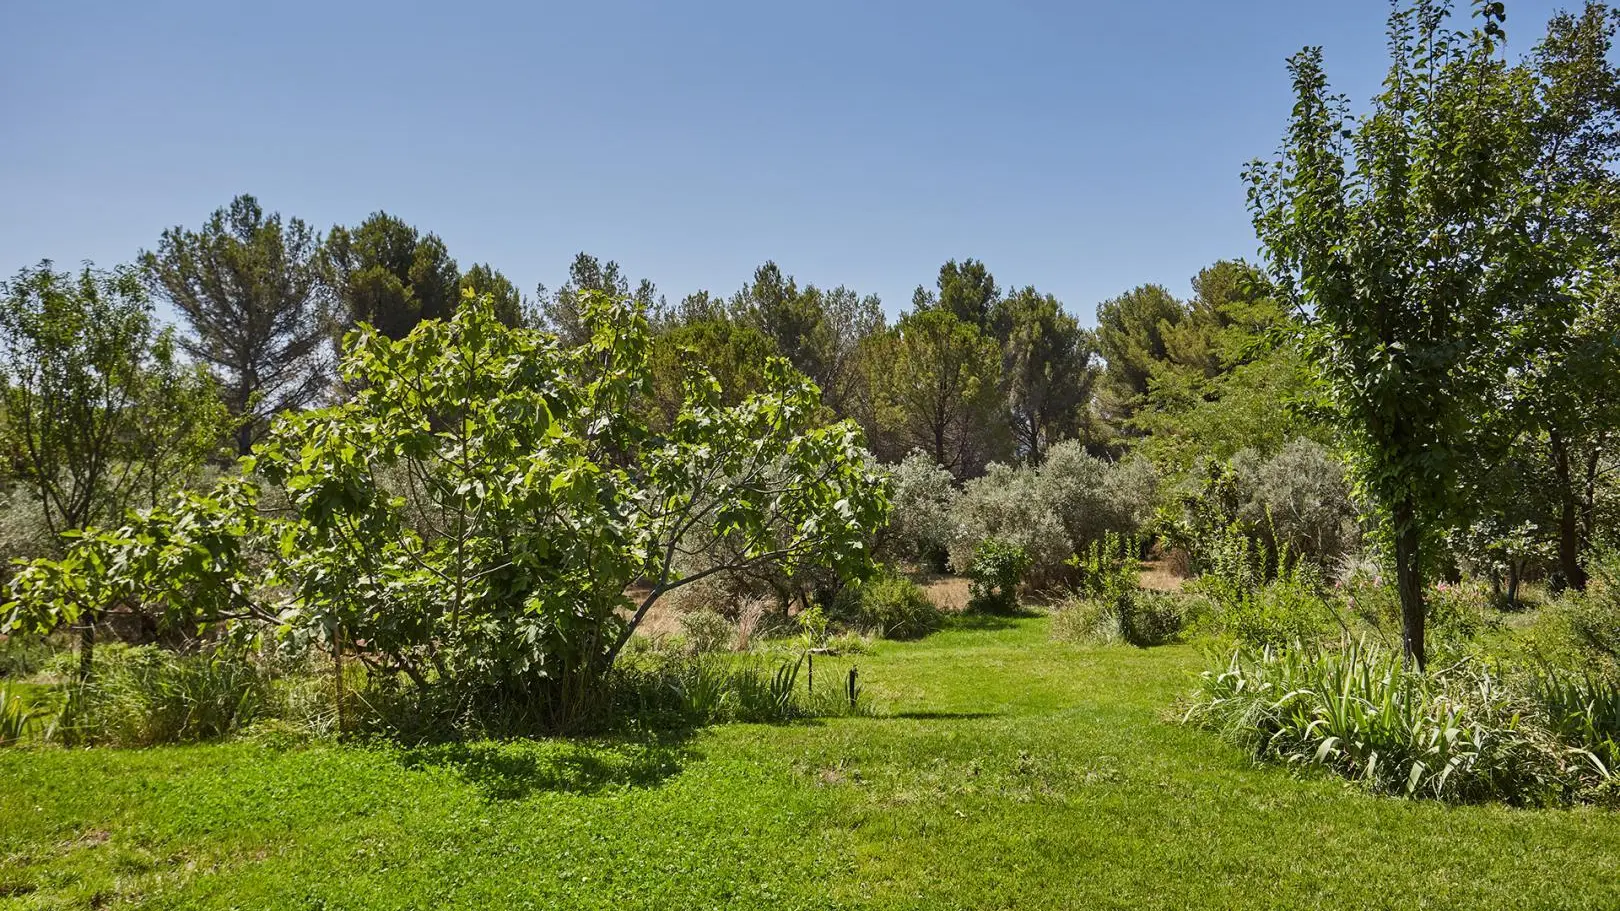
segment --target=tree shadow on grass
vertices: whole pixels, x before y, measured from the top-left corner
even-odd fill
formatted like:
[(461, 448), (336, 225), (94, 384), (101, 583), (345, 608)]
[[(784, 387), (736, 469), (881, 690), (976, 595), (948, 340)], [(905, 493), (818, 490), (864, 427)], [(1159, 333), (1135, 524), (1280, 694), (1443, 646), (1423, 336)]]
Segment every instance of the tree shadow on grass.
[(947, 616), (942, 628), (946, 630), (987, 631), (994, 631), (1010, 629), (1017, 625), (1018, 620), (1041, 616), (1040, 612), (1019, 607), (1016, 611), (1005, 613), (964, 612)]
[(989, 712), (961, 712), (939, 711), (912, 711), (895, 713), (887, 716), (880, 716), (894, 719), (913, 720), (975, 720), (1001, 717), (1001, 713)]
[(582, 739), (554, 738), (550, 739), (436, 743), (404, 749), (398, 753), (400, 763), (407, 769), (447, 768), (478, 789), (488, 800), (520, 800), (538, 793), (553, 792), (588, 795), (616, 788), (654, 788), (680, 772), (688, 762), (700, 758), (686, 744), (690, 732), (680, 731), (641, 736)]

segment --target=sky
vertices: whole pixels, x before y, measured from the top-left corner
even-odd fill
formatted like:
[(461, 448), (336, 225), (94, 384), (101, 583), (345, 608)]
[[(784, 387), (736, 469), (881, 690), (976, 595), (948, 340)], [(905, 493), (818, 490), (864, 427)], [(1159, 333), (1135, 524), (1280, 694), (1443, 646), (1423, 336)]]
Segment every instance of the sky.
[[(1090, 324), (1097, 304), (1149, 281), (1186, 296), (1197, 270), (1221, 258), (1257, 256), (1240, 175), (1244, 162), (1275, 151), (1292, 101), (1284, 61), (1306, 44), (1323, 46), (1332, 84), (1361, 103), (1376, 91), (1385, 66), (1383, 0), (1115, 0), (1096, 2), (820, 0), (816, 2), (378, 2), (268, 3), (0, 0), (0, 258), (0, 276), (49, 257), (59, 264), (129, 262), (171, 225), (195, 227), (240, 192), (325, 231), (383, 209), (441, 237), (463, 268), (488, 261), (530, 294), (538, 281), (556, 288), (578, 250), (618, 261), (632, 280), (647, 277), (672, 301), (699, 288), (730, 295), (767, 259), (804, 282), (879, 294), (892, 315), (952, 257), (984, 260), (1003, 287), (1037, 286)], [(1508, 0), (1509, 51), (1529, 49), (1560, 2)]]

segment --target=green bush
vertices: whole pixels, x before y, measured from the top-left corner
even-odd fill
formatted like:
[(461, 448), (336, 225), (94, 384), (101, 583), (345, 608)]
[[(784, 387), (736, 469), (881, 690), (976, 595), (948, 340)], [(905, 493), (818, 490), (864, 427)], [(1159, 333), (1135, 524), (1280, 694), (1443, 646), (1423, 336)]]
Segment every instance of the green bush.
[(183, 655), (145, 646), (133, 648), (102, 648), (94, 676), (65, 685), (53, 736), (65, 743), (139, 746), (213, 739), (233, 734), (267, 712), (270, 691), (265, 674), (250, 660), (222, 649)]
[(1552, 728), (1564, 740), (1591, 754), (1611, 776), (1620, 773), (1620, 682), (1595, 675), (1588, 671), (1564, 673), (1545, 666), (1532, 677), (1532, 690)]
[(42, 670), (57, 651), (49, 640), (36, 637), (0, 635), (0, 679), (18, 679), (31, 676)]
[[(1217, 731), (1263, 758), (1295, 765), (1322, 766), (1385, 793), (1463, 801), (1494, 799), (1529, 805), (1582, 797), (1612, 786), (1610, 772), (1589, 747), (1567, 736), (1569, 718), (1553, 724), (1532, 698), (1516, 690), (1480, 661), (1462, 661), (1442, 673), (1425, 674), (1405, 667), (1398, 652), (1358, 642), (1339, 649), (1239, 649), (1223, 668), (1204, 673), (1183, 720)], [(1577, 704), (1586, 693), (1577, 693), (1562, 704)]]
[(736, 641), (737, 633), (735, 624), (713, 609), (703, 608), (683, 613), (679, 619), (688, 649), (695, 654), (707, 654), (729, 650)]
[(857, 690), (854, 701), (836, 684), (810, 693), (805, 683), (803, 654), (785, 660), (733, 659), (720, 656), (689, 657), (647, 652), (619, 665), (612, 679), (616, 718), (648, 726), (663, 727), (731, 722), (778, 723), (804, 718), (865, 713), (867, 709)]
[(1136, 553), (1136, 542), (1131, 536), (1110, 532), (1093, 541), (1067, 562), (1073, 572), (1072, 591), (1080, 597), (1114, 602), (1137, 590), (1140, 575)]
[(951, 473), (937, 464), (932, 457), (919, 450), (911, 453), (889, 470), (892, 508), (889, 523), (882, 536), (885, 553), (942, 573), (948, 561), (948, 549), (953, 529), (952, 512), (959, 495)]
[(1580, 651), (1611, 668), (1620, 665), (1620, 556), (1608, 556), (1592, 562), (1590, 581), (1585, 592), (1566, 595), (1563, 609), (1575, 644)]
[[(815, 384), (779, 360), (768, 364), (758, 392), (727, 405), (712, 381), (692, 383), (665, 432), (650, 432), (650, 411), (636, 406), (652, 376), (647, 316), (630, 301), (589, 294), (582, 301), (586, 343), (566, 346), (550, 334), (501, 324), (489, 298), (469, 298), (446, 320), (424, 320), (398, 341), (364, 326), (348, 336), (340, 373), (353, 394), (326, 407), (287, 412), (255, 446), (244, 477), (230, 476), (208, 493), (189, 493), (79, 538), (59, 560), (34, 561), (15, 575), (4, 630), (40, 634), (77, 621), (86, 604), (133, 603), (174, 629), (200, 635), (228, 624), (244, 634), (330, 647), (334, 630), (364, 644), (366, 660), (410, 678), (419, 702), (455, 716), (475, 711), (503, 725), (520, 717), (559, 731), (585, 724), (606, 702), (605, 677), (646, 613), (625, 611), (627, 585), (652, 579), (651, 604), (689, 575), (674, 555), (701, 561), (702, 571), (859, 579), (871, 566), (868, 532), (888, 521), (887, 492), (852, 422), (828, 423)], [(444, 431), (445, 415), (456, 415), (454, 435)]]
[(1113, 599), (1073, 597), (1061, 603), (1052, 620), (1052, 635), (1059, 640), (1111, 644), (1122, 643), (1142, 647), (1148, 647), (1175, 641), (1191, 626), (1198, 613), (1196, 608), (1201, 600), (1193, 596), (1165, 592), (1138, 590)]
[(938, 629), (943, 621), (943, 614), (920, 586), (908, 579), (894, 575), (884, 575), (863, 585), (860, 591), (859, 624), (886, 639), (913, 639), (920, 638)]
[(1428, 623), (1438, 642), (1457, 644), (1471, 642), (1489, 625), (1495, 599), (1488, 587), (1476, 584), (1458, 584), (1440, 583), (1427, 592), (1426, 605)]
[(1027, 551), (1020, 546), (991, 538), (983, 541), (976, 547), (967, 574), (970, 579), (970, 610), (992, 613), (1008, 613), (1017, 609), (1017, 586), (1032, 563)]
[(9, 686), (0, 686), (0, 747), (15, 745), (23, 739), (33, 725), (38, 713), (34, 706), (30, 703), (20, 690)]

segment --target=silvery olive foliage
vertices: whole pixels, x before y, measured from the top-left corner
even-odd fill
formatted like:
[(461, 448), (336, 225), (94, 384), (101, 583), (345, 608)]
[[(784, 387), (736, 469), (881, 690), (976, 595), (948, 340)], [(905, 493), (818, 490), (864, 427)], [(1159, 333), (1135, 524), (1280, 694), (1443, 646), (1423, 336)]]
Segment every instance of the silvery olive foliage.
[(1145, 529), (1155, 513), (1158, 477), (1147, 460), (1132, 458), (1113, 463), (1088, 455), (1079, 443), (1071, 441), (1053, 445), (1042, 467), (992, 465), (987, 474), (966, 484), (955, 507), (950, 551), (952, 566), (960, 572), (971, 564), (973, 552), (984, 540), (993, 539), (1021, 547), (1030, 559), (1028, 582), (1038, 585), (1055, 583), (1065, 577), (1067, 560), (1110, 532), (1133, 535)]
[(927, 453), (917, 450), (889, 469), (892, 506), (890, 521), (883, 538), (886, 551), (895, 557), (942, 570), (953, 535), (953, 510), (960, 494), (949, 471), (941, 467)]

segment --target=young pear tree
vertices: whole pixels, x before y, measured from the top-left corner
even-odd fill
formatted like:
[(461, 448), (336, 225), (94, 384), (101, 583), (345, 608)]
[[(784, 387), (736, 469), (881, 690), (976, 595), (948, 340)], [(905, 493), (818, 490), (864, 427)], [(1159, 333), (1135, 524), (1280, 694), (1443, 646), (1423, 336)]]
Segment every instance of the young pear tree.
[(1417, 667), (1425, 664), (1424, 558), (1458, 513), (1458, 470), (1469, 454), (1471, 421), (1484, 410), (1499, 362), (1490, 347), (1503, 313), (1532, 276), (1527, 275), (1520, 188), (1530, 160), (1526, 79), (1498, 54), (1504, 10), (1500, 2), (1477, 3), (1478, 26), (1461, 31), (1450, 26), (1450, 4), (1441, 0), (1414, 0), (1393, 11), (1388, 29), (1392, 66), (1368, 114), (1352, 120), (1344, 99), (1329, 92), (1321, 48), (1306, 49), (1289, 61), (1297, 98), (1280, 158), (1248, 167), (1250, 206), (1274, 285), (1303, 318), (1305, 338), (1343, 430), (1362, 489), (1376, 506), (1392, 548), (1402, 612), (1404, 650)]

